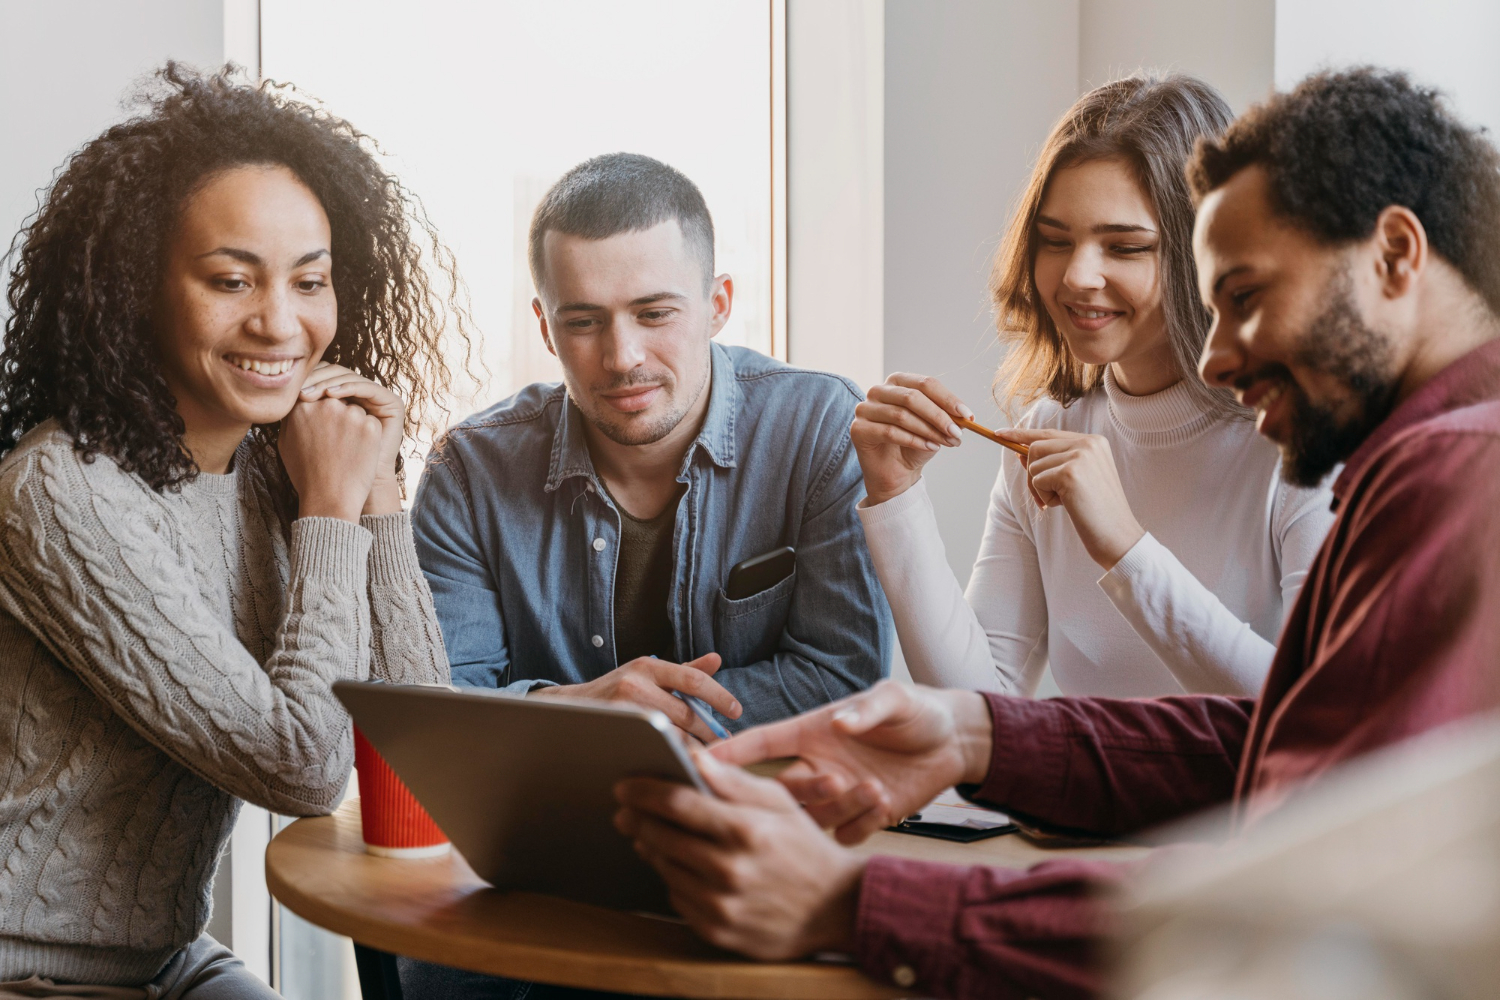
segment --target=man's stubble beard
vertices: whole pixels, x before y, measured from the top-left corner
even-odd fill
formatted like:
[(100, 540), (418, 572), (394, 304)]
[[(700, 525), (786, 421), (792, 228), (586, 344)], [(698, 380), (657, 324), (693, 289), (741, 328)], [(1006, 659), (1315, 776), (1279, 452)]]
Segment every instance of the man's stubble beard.
[(598, 430), (613, 442), (625, 446), (644, 446), (660, 441), (676, 429), (706, 388), (711, 375), (711, 356), (704, 365), (697, 389), (686, 403), (676, 395), (677, 382), (669, 372), (664, 370), (659, 373), (645, 372), (630, 372), (603, 388), (607, 391), (645, 383), (660, 384), (674, 405), (670, 410), (648, 425), (643, 426), (633, 425), (628, 422), (616, 422), (606, 417), (601, 405), (591, 421)]
[(1393, 370), (1393, 349), (1388, 339), (1364, 323), (1354, 304), (1350, 277), (1346, 267), (1329, 282), (1330, 305), (1308, 327), (1299, 340), (1296, 364), (1333, 377), (1347, 389), (1348, 397), (1338, 405), (1312, 402), (1286, 371), (1286, 391), (1292, 393), (1291, 438), (1279, 445), (1283, 456), (1282, 476), (1290, 485), (1315, 488), (1335, 466), (1350, 457), (1394, 408), (1398, 379)]

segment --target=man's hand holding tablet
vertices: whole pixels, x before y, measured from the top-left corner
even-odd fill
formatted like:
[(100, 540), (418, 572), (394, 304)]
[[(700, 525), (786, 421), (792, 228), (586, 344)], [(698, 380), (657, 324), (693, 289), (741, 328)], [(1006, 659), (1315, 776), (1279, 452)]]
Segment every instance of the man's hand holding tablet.
[(787, 960), (825, 951), (851, 950), (858, 891), (865, 860), (831, 840), (778, 782), (718, 762), (705, 750), (692, 754), (701, 777), (714, 794), (713, 798), (687, 785), (646, 778), (629, 778), (616, 784), (616, 796), (622, 807), (615, 817), (615, 827), (631, 839), (638, 854), (656, 870), (666, 884), (672, 906), (706, 941), (763, 960)]
[[(821, 951), (849, 951), (864, 859), (831, 840), (822, 830), (832, 828), (843, 843), (854, 843), (916, 811), (953, 784), (981, 783), (987, 775), (994, 730), (987, 706), (979, 694), (886, 683), (796, 718), (751, 729), (693, 755), (699, 771), (716, 798), (685, 785), (644, 778), (629, 778), (616, 784), (616, 826), (666, 881), (673, 906), (709, 942), (765, 960), (787, 959)], [(747, 765), (789, 756), (799, 759), (775, 780), (757, 777), (727, 764)]]
[(744, 711), (737, 699), (711, 677), (722, 665), (718, 653), (709, 653), (683, 664), (678, 664), (652, 657), (641, 657), (630, 661), (596, 679), (581, 684), (544, 687), (533, 691), (531, 696), (562, 696), (621, 702), (661, 711), (681, 730), (706, 743), (714, 741), (717, 736), (697, 713), (674, 692), (697, 697), (727, 718), (736, 720)]

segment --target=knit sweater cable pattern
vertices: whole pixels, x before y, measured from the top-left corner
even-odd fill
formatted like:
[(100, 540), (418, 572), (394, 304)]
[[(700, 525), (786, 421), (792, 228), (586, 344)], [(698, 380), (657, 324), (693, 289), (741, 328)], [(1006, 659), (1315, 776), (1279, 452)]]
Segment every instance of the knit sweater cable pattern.
[(242, 800), (291, 816), (326, 813), (341, 797), (353, 761), (349, 719), (329, 689), (334, 680), (376, 677), (403, 683), (448, 682), (448, 667), (428, 588), (417, 563), (406, 514), (362, 518), (359, 525), (331, 518), (300, 518), (285, 541), (265, 485), (243, 460), (229, 475), (201, 475), (177, 493), (159, 494), (103, 456), (83, 463), (69, 436), (50, 423), (33, 430), (0, 465), (0, 982), (38, 974), (64, 982), (142, 984), (201, 933), (209, 915), (212, 876)]

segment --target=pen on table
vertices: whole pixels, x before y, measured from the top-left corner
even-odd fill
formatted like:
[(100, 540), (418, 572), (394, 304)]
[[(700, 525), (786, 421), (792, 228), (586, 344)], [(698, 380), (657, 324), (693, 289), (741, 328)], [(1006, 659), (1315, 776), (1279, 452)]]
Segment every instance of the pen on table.
[(1010, 441), (1000, 436), (990, 429), (972, 419), (957, 416), (954, 421), (959, 425), (984, 437), (1024, 457), (1029, 455), (1029, 449), (1027, 445)]

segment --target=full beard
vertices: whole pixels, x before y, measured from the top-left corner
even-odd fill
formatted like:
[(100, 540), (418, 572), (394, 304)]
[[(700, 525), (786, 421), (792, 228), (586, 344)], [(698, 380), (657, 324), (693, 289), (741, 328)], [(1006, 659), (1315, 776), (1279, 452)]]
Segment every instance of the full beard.
[(1289, 370), (1284, 371), (1285, 386), (1292, 395), (1291, 438), (1279, 444), (1283, 455), (1282, 476), (1289, 484), (1315, 488), (1337, 464), (1346, 460), (1388, 416), (1394, 407), (1398, 380), (1394, 372), (1393, 353), (1389, 340), (1365, 324), (1353, 302), (1350, 279), (1347, 270), (1330, 282), (1331, 304), (1303, 333), (1295, 360), (1299, 366), (1332, 376), (1345, 388), (1344, 398), (1331, 402), (1313, 402), (1293, 380)]

